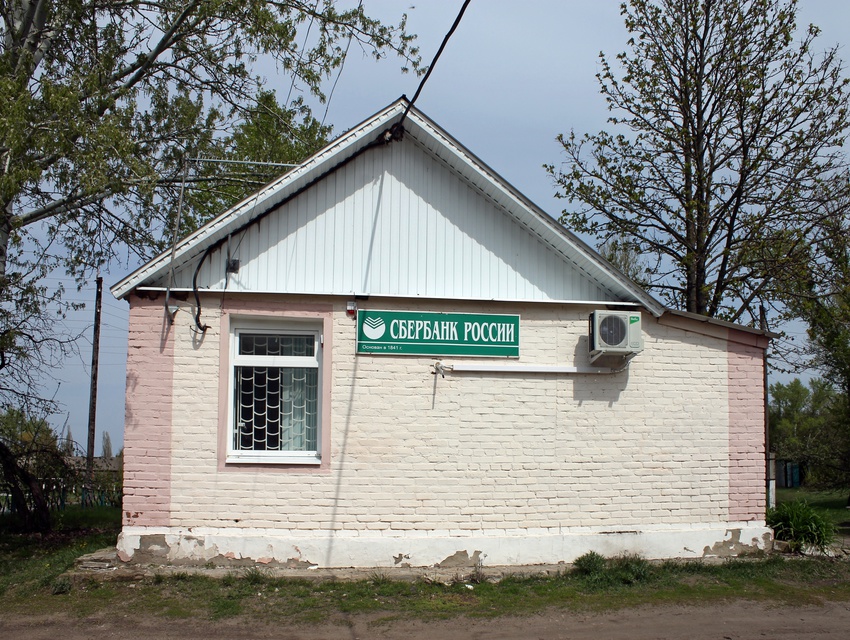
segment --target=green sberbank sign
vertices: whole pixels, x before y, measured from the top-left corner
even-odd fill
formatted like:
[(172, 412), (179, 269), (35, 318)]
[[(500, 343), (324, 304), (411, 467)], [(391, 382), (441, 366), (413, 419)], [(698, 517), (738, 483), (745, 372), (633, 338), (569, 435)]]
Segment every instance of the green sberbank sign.
[(357, 353), (403, 355), (519, 357), (519, 315), (510, 315), (364, 310), (357, 312)]

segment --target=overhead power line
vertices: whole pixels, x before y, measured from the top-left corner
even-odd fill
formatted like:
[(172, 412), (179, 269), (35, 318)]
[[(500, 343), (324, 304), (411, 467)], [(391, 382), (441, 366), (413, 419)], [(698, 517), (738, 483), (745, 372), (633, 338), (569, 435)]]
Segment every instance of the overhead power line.
[(413, 97), (409, 102), (400, 120), (395, 126), (400, 127), (404, 121), (413, 105), (418, 98), (424, 86), (431, 74), (439, 58), (446, 46), (449, 40), (458, 26), (471, 0), (465, 0), (454, 22), (444, 38), (432, 62), (420, 83)]

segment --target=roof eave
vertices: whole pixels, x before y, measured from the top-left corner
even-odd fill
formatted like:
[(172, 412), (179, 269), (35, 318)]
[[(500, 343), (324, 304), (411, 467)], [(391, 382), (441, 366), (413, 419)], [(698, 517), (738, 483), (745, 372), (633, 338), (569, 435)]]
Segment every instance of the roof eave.
[(310, 181), (311, 176), (321, 175), (327, 164), (335, 160), (339, 162), (357, 151), (360, 146), (368, 144), (365, 140), (369, 131), (379, 129), (400, 115), (407, 102), (406, 97), (401, 99), (357, 125), (312, 156), (301, 165), (270, 183), (257, 193), (251, 195), (213, 219), (185, 238), (178, 242), (172, 253), (172, 249), (163, 252), (112, 286), (110, 290), (117, 299), (123, 299), (144, 282), (160, 276), (171, 266), (178, 268), (189, 262), (203, 251), (207, 245), (227, 235), (229, 226), (240, 224), (242, 216), (248, 211), (254, 210), (263, 211), (273, 206), (300, 185)]
[(766, 330), (758, 329), (740, 324), (685, 311), (667, 308), (665, 308), (665, 313), (673, 316), (685, 318), (695, 321), (705, 323), (724, 328), (736, 330), (760, 336), (763, 336), (769, 339), (775, 339), (781, 337), (779, 334)]
[[(222, 239), (234, 228), (245, 223), (244, 217), (257, 215), (276, 206), (290, 194), (324, 172), (330, 163), (343, 161), (371, 140), (371, 134), (390, 124), (407, 107), (407, 100), (402, 98), (351, 129), (302, 164), (212, 220), (182, 241), (173, 249), (162, 253), (114, 285), (110, 290), (117, 299), (125, 298), (138, 286), (150, 286), (171, 267), (180, 268), (202, 253), (209, 245)], [(623, 303), (639, 303), (657, 318), (666, 311), (664, 305), (603, 259), (584, 242), (528, 199), (453, 137), (414, 107), (407, 116), (413, 127), (438, 140), (458, 160), (460, 167), (473, 169), (467, 180), (479, 180), (496, 192), (503, 193), (511, 202), (510, 208), (500, 203), (501, 208), (527, 211), (534, 217), (538, 230), (511, 212), (518, 221), (574, 263), (575, 267), (586, 272), (588, 277), (598, 282)], [(554, 237), (566, 245), (566, 251), (557, 248), (551, 237), (547, 239), (541, 233)], [(599, 279), (600, 274), (608, 277), (610, 284)], [(566, 254), (573, 252), (579, 257), (578, 261)], [(486, 191), (480, 184), (479, 189)]]
[(505, 179), (447, 132), (414, 107), (410, 112), (419, 122), (420, 127), (426, 126), (432, 130), (430, 134), (443, 139), (445, 145), (463, 162), (468, 166), (473, 167), (479, 176), (514, 201), (515, 205), (530, 212), (541, 222), (568, 244), (571, 249), (579, 253), (584, 259), (609, 276), (624, 290), (633, 296), (634, 300), (625, 302), (636, 302), (645, 307), (654, 317), (660, 317), (667, 308), (612, 265), (603, 259), (592, 248), (526, 197)]

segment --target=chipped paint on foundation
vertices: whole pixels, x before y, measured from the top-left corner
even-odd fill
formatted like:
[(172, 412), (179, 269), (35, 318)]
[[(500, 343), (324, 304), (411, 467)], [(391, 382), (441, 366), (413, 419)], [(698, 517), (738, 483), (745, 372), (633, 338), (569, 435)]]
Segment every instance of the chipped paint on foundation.
[[(119, 538), (118, 547), (119, 556), (124, 562), (184, 565), (212, 563), (224, 566), (251, 566), (259, 564), (272, 567), (310, 568), (377, 567), (419, 567), (466, 568), (480, 566), (524, 565), (570, 563), (583, 554), (593, 551), (607, 557), (623, 554), (638, 554), (648, 559), (727, 557), (772, 549), (772, 532), (762, 523), (744, 522), (728, 527), (703, 525), (660, 526), (631, 531), (594, 529), (535, 535), (497, 535), (474, 533), (464, 537), (441, 531), (429, 536), (406, 537), (394, 536), (313, 537), (286, 535), (272, 530), (195, 528), (191, 535), (184, 529), (161, 527), (126, 527)], [(405, 544), (405, 552), (399, 552), (399, 544)]]
[(759, 551), (767, 550), (771, 549), (772, 543), (772, 535), (767, 533), (751, 538), (749, 543), (741, 541), (742, 533), (742, 529), (730, 529), (726, 531), (726, 537), (710, 546), (704, 546), (702, 557), (733, 557), (755, 553)]
[(481, 556), (482, 552), (476, 549), (471, 557), (466, 550), (459, 550), (435, 565), (436, 567), (441, 568), (470, 567), (478, 566), (482, 560)]

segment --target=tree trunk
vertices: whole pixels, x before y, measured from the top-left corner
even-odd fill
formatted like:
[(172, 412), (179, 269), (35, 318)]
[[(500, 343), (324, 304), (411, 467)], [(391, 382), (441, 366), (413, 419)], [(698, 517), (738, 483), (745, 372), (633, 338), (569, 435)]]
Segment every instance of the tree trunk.
[(0, 207), (0, 301), (4, 300), (4, 295), (6, 287), (5, 283), (6, 275), (6, 269), (8, 257), (8, 249), (12, 228), (12, 205), (10, 201), (7, 205)]
[[(0, 440), (0, 468), (11, 493), (13, 504), (21, 519), (23, 528), (27, 531), (42, 532), (50, 531), (51, 527), (49, 506), (45, 498), (38, 480), (27, 469), (20, 465), (18, 459), (5, 443)], [(33, 502), (32, 508), (28, 505), (26, 488), (28, 490)]]

